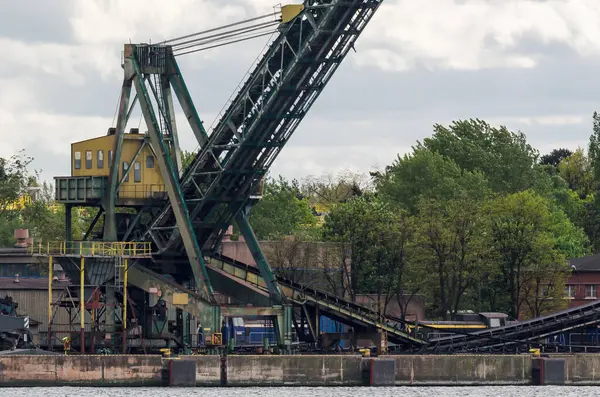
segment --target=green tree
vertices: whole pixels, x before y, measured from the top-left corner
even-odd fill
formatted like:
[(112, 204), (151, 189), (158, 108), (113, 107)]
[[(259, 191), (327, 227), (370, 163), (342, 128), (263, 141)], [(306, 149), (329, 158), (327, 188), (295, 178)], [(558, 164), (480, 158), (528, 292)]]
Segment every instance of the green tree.
[(366, 174), (356, 173), (348, 170), (344, 170), (336, 175), (330, 173), (319, 177), (309, 176), (302, 180), (301, 189), (304, 195), (312, 205), (317, 204), (321, 204), (327, 206), (338, 203), (344, 202), (353, 197), (362, 195), (364, 193), (372, 192), (372, 179)]
[(479, 119), (454, 121), (448, 128), (437, 123), (434, 127), (434, 134), (416, 147), (423, 147), (440, 154), (452, 160), (463, 170), (473, 172), (478, 171), (484, 173), (493, 191), (498, 192), (517, 192), (531, 187), (534, 179), (533, 165), (537, 162), (538, 152), (528, 144), (524, 134), (512, 132), (503, 126), (496, 128)]
[(594, 179), (596, 183), (596, 192), (598, 192), (600, 185), (600, 114), (594, 111), (593, 116), (593, 124), (592, 133), (589, 140), (588, 154), (593, 171), (594, 175)]
[(384, 173), (375, 175), (375, 182), (377, 191), (383, 199), (407, 209), (411, 214), (416, 212), (418, 203), (422, 198), (443, 201), (464, 197), (471, 197), (476, 200), (484, 199), (489, 193), (488, 182), (483, 174), (479, 172), (464, 171), (452, 160), (436, 152), (422, 148), (415, 150), (413, 154), (398, 158)]
[(183, 150), (181, 154), (182, 164), (182, 169), (184, 170), (190, 165), (194, 158), (195, 155), (196, 154), (188, 151)]
[(8, 159), (0, 158), (0, 216), (2, 216), (8, 211), (10, 207), (24, 192), (30, 181), (30, 175), (28, 171), (28, 166), (33, 160), (33, 158), (25, 156), (24, 151)]
[(346, 202), (335, 205), (326, 217), (323, 228), (325, 240), (347, 245), (350, 256), (348, 263), (349, 286), (348, 295), (355, 300), (357, 294), (371, 294), (375, 296), (375, 304), (378, 312), (384, 315), (390, 302), (395, 298), (404, 317), (406, 315), (407, 307), (415, 296), (427, 288), (427, 270), (419, 263), (415, 254), (415, 240), (416, 226), (414, 218), (406, 211), (393, 206), (370, 194), (350, 198)]
[(558, 164), (564, 159), (571, 156), (574, 153), (570, 150), (565, 148), (561, 148), (557, 149), (554, 149), (549, 153), (540, 157), (540, 165), (549, 165), (554, 167), (558, 167)]
[(565, 158), (559, 163), (558, 168), (560, 175), (568, 184), (571, 189), (579, 194), (583, 199), (594, 192), (594, 179), (592, 166), (591, 162), (585, 154), (583, 149), (579, 148), (570, 156)]
[(351, 278), (349, 291), (351, 298), (355, 299), (357, 293), (367, 293), (382, 290), (387, 287), (382, 285), (382, 274), (389, 278), (389, 269), (381, 269), (386, 266), (385, 255), (385, 245), (382, 239), (385, 239), (385, 234), (389, 228), (391, 211), (388, 206), (371, 196), (362, 196), (349, 199), (346, 203), (335, 205), (327, 215), (323, 227), (324, 240), (328, 241), (348, 244), (350, 248), (350, 273)]
[(482, 201), (476, 201), (462, 198), (443, 203), (431, 200), (423, 200), (419, 206), (419, 214), (417, 218), (418, 230), (418, 245), (421, 250), (420, 261), (427, 268), (431, 278), (431, 300), (437, 315), (445, 320), (449, 316), (453, 318), (463, 305), (465, 296), (468, 290), (478, 285), (484, 274), (488, 271), (490, 251), (488, 227), (486, 220), (481, 213)]
[(274, 239), (278, 239), (295, 233), (312, 235), (317, 232), (314, 230), (317, 223), (317, 219), (313, 214), (306, 199), (302, 199), (297, 183), (290, 183), (280, 176), (279, 179), (267, 179), (264, 184), (263, 195), (262, 199), (253, 207), (250, 213), (249, 220), (258, 238), (263, 240)]
[(9, 158), (0, 158), (0, 246), (11, 246), (15, 243), (13, 230), (20, 227), (20, 213), (18, 209), (14, 207), (15, 203), (24, 192), (30, 181), (30, 176), (28, 168), (33, 159), (25, 155), (24, 150)]
[[(508, 293), (506, 301), (497, 303), (514, 318), (518, 318), (527, 302), (531, 301), (530, 296), (533, 274), (540, 279), (536, 282), (539, 287), (552, 285), (553, 289), (564, 291), (564, 276), (562, 284), (560, 280), (550, 280), (556, 271), (567, 272), (566, 252), (583, 251), (586, 243), (584, 235), (571, 225), (567, 217), (553, 212), (553, 207), (549, 201), (531, 190), (500, 197), (491, 202), (488, 207), (491, 224), (491, 240), (495, 251), (498, 255), (499, 277), (491, 285), (496, 288), (506, 288)], [(547, 299), (545, 310), (552, 309), (552, 300)], [(556, 307), (560, 306), (558, 300), (553, 300)], [(559, 221), (562, 225), (555, 225)]]
[[(21, 217), (22, 227), (29, 229), (30, 235), (36, 241), (40, 242), (63, 241), (67, 238), (65, 235), (65, 230), (66, 214), (64, 205), (56, 208), (51, 208), (42, 200), (32, 202), (21, 211)], [(68, 240), (81, 240), (83, 235), (89, 223), (86, 218), (79, 215), (77, 211), (73, 210), (72, 215), (72, 234)]]
[(417, 294), (421, 295), (427, 290), (428, 284), (428, 271), (419, 260), (416, 235), (418, 230), (415, 217), (408, 214), (408, 212), (401, 209), (392, 209), (389, 225), (389, 229), (385, 236), (385, 240), (389, 257), (390, 267), (389, 279), (390, 289), (386, 293), (387, 297), (386, 304), (394, 295), (401, 312), (401, 318), (405, 319), (409, 305), (413, 300)]

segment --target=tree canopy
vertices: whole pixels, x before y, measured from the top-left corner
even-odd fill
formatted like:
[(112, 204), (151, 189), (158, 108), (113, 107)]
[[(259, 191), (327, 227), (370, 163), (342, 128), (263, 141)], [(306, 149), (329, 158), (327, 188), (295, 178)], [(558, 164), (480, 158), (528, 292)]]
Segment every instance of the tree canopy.
[[(307, 176), (299, 181), (278, 177), (265, 178), (263, 196), (250, 212), (250, 222), (259, 240), (287, 241), (285, 255), (278, 251), (281, 271), (291, 271), (296, 264), (312, 260), (308, 254), (299, 262), (287, 257), (299, 249), (297, 242), (322, 241), (341, 247), (338, 255), (329, 254), (335, 263), (322, 265), (342, 272), (324, 272), (341, 295), (355, 299), (357, 294), (374, 294), (382, 312), (395, 299), (404, 313), (411, 298), (420, 295), (425, 299), (428, 318), (453, 319), (461, 310), (504, 311), (514, 318), (537, 316), (562, 307), (565, 281), (569, 275), (568, 259), (600, 252), (600, 116), (594, 112), (588, 149), (557, 148), (542, 156), (527, 141), (525, 134), (476, 119), (454, 121), (448, 125), (434, 124), (432, 133), (382, 170), (368, 174), (345, 171), (318, 176)], [(52, 206), (52, 188), (28, 171), (31, 160), (22, 153), (8, 159), (0, 159), (0, 244), (12, 245), (12, 229), (26, 226), (36, 238), (63, 239), (64, 208)], [(41, 187), (43, 199), (16, 210), (13, 204), (33, 184)], [(78, 212), (74, 217), (73, 239), (79, 239), (94, 215), (90, 212)], [(192, 160), (192, 154), (184, 151), (182, 157), (184, 167)]]

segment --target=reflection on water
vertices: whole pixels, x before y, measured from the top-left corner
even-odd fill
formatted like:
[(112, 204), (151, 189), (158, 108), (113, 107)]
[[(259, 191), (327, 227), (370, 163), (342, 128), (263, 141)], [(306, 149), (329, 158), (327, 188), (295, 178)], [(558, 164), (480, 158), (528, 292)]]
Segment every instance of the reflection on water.
[(540, 396), (563, 397), (594, 397), (600, 395), (600, 390), (596, 387), (565, 387), (547, 386), (543, 387), (525, 386), (488, 386), (484, 387), (417, 387), (371, 388), (360, 387), (350, 388), (308, 388), (300, 387), (278, 388), (107, 388), (63, 387), (41, 388), (0, 388), (0, 397), (112, 397), (131, 396), (142, 397), (146, 396), (179, 397), (199, 396), (206, 397), (293, 397), (409, 397), (490, 397), (494, 396), (511, 397), (536, 397)]

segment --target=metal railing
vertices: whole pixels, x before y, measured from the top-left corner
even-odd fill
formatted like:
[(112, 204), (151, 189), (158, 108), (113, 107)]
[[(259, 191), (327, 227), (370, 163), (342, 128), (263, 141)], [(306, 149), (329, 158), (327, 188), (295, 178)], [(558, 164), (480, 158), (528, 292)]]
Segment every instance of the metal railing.
[(74, 256), (97, 257), (151, 257), (152, 253), (152, 246), (150, 242), (109, 242), (87, 241), (58, 241), (54, 242), (40, 243), (31, 246), (30, 251), (31, 255), (53, 256)]
[(118, 192), (118, 199), (162, 199), (166, 198), (166, 190), (164, 184), (124, 184), (119, 187)]

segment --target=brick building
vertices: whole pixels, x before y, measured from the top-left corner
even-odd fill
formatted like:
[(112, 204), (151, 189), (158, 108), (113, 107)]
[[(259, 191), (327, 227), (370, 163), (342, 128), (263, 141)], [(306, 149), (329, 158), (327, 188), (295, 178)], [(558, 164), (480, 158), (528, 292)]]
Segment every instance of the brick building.
[(592, 300), (598, 299), (598, 291), (600, 284), (600, 254), (578, 258), (569, 260), (572, 272), (566, 283), (565, 291), (565, 295), (569, 302), (568, 307), (570, 308), (582, 305), (588, 303)]

